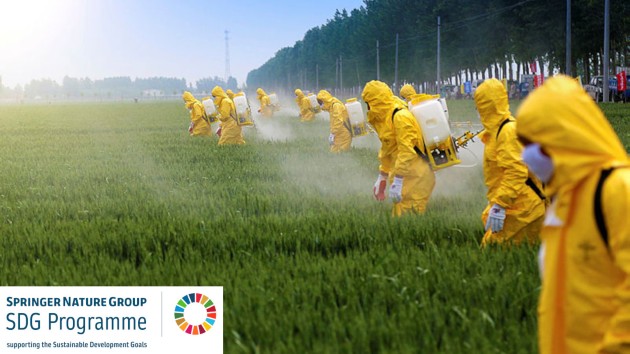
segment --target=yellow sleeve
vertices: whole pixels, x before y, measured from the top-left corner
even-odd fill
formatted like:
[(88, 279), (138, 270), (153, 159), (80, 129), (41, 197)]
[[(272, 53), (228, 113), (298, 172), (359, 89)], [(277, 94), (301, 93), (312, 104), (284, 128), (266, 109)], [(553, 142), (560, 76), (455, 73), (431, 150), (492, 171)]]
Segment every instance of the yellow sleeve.
[(406, 110), (401, 110), (395, 114), (393, 121), (394, 128), (396, 136), (396, 140), (398, 152), (395, 164), (394, 173), (403, 177), (409, 175), (409, 169), (413, 160), (420, 158), (414, 149), (417, 144), (422, 145), (422, 133), (416, 120), (410, 112)]
[(233, 119), (231, 115), (231, 106), (229, 102), (225, 98), (220, 102), (219, 113), (220, 113), (219, 118), (222, 122), (224, 122), (230, 119)]
[(391, 172), (394, 161), (394, 157), (396, 153), (396, 146), (395, 141), (385, 143), (385, 142), (381, 141), (381, 148), (378, 155), (380, 163), (379, 168), (380, 171), (388, 174)]
[(503, 173), (500, 181), (500, 185), (495, 194), (496, 199), (489, 202), (498, 204), (508, 209), (514, 203), (522, 188), (527, 187), (525, 183), (528, 177), (528, 170), (521, 157), (522, 151), (522, 147), (516, 138), (516, 124), (506, 124), (500, 133), (496, 143), (497, 165)]
[(191, 121), (194, 123), (192, 124), (196, 126), (199, 124), (203, 121), (203, 108), (202, 106), (198, 104), (194, 104), (192, 107), (191, 116)]
[(615, 265), (625, 273), (625, 278), (616, 290), (618, 309), (612, 318), (604, 338), (603, 348), (606, 353), (625, 353), (630, 352), (630, 218), (627, 217), (630, 213), (630, 168), (621, 168), (612, 173), (606, 181), (602, 196), (602, 210), (605, 217), (609, 240), (609, 248), (614, 259)]
[(300, 113), (302, 117), (307, 116), (310, 111), (311, 107), (310, 106), (310, 100), (306, 97), (305, 97), (301, 100), (300, 105)]
[(341, 133), (343, 129), (348, 130), (344, 125), (345, 116), (344, 116), (345, 108), (342, 103), (334, 102), (332, 105), (330, 112), (330, 133), (337, 135)]

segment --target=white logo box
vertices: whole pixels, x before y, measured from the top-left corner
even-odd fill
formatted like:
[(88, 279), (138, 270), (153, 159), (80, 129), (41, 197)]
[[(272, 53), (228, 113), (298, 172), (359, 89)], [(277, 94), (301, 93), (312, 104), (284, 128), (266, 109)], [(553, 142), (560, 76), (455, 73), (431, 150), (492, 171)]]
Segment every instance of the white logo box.
[(52, 351), (59, 353), (158, 353), (188, 350), (201, 350), (205, 353), (223, 353), (223, 288), (187, 286), (167, 287), (68, 287), (0, 287), (0, 352), (24, 354)]

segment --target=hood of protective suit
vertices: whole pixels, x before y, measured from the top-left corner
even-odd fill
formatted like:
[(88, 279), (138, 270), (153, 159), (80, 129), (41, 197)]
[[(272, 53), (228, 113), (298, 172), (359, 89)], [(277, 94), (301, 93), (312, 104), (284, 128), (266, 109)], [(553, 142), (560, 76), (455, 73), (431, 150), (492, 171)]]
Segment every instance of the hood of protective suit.
[(295, 91), (296, 99), (295, 99), (298, 104), (299, 105), (301, 101), (305, 96), (301, 89), (296, 89)]
[(400, 96), (407, 101), (410, 100), (411, 96), (416, 94), (416, 92), (413, 86), (409, 84), (405, 84), (400, 90)]
[(234, 93), (231, 89), (229, 89), (226, 91), (226, 95), (231, 99), (233, 99), (235, 94)]
[(215, 98), (214, 102), (217, 107), (220, 107), (220, 105), (223, 99), (225, 99), (229, 98), (227, 95), (220, 86), (216, 86), (212, 89), (211, 93)]
[(259, 100), (262, 96), (266, 96), (267, 95), (263, 89), (262, 88), (258, 88), (256, 92), (258, 96)]
[(532, 91), (521, 105), (517, 113), (517, 135), (531, 142), (540, 144), (543, 149), (552, 159), (554, 166), (554, 173), (546, 188), (548, 195), (554, 195), (561, 187), (571, 189), (584, 178), (596, 170), (618, 165), (628, 163), (627, 152), (603, 113), (581, 86), (571, 78), (561, 75), (545, 81), (543, 85)]
[(383, 121), (387, 119), (391, 119), (394, 108), (400, 108), (404, 107), (404, 103), (400, 102), (400, 100), (396, 99), (388, 85), (383, 82), (375, 80), (372, 80), (366, 84), (362, 93), (362, 99), (366, 102), (369, 107), (368, 114), (367, 114), (369, 123), (373, 125), (379, 121)]
[(338, 102), (342, 102), (332, 96), (329, 92), (325, 90), (321, 90), (317, 95), (317, 99), (322, 101), (323, 103), (322, 109), (329, 111), (333, 103)]
[(502, 122), (511, 115), (507, 93), (503, 84), (498, 80), (492, 77), (479, 85), (474, 94), (474, 98), (476, 106), (481, 118), (481, 122), (489, 137), (495, 137), (499, 127)]
[(195, 97), (189, 91), (185, 91), (182, 96), (183, 99), (185, 103), (185, 105), (188, 109), (192, 109), (194, 103), (197, 101)]

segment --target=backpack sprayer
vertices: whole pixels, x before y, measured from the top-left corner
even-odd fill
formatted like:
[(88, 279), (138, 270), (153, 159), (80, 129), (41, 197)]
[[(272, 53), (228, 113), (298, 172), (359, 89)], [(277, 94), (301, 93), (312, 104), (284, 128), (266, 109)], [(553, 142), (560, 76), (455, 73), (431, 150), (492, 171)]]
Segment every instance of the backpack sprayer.
[(353, 138), (367, 135), (371, 130), (368, 125), (366, 121), (365, 116), (363, 112), (362, 106), (357, 100), (357, 98), (351, 98), (347, 99), (345, 105), (348, 116), (349, 129)]
[(456, 165), (462, 163), (457, 154), (460, 147), (464, 147), (475, 137), (483, 131), (483, 129), (476, 132), (467, 131), (462, 135), (456, 138), (452, 136), (448, 119), (448, 110), (445, 99), (441, 98), (437, 95), (418, 94), (413, 96), (409, 104), (409, 109), (416, 119), (422, 129), (426, 152), (427, 152), (426, 159), (433, 169), (437, 170)]
[(237, 121), (238, 125), (243, 126), (253, 126), (254, 122), (252, 116), (250, 107), (247, 99), (245, 93), (241, 92), (235, 94), (233, 100), (237, 116)]
[(206, 97), (202, 100), (202, 104), (204, 107), (204, 116), (203, 118), (210, 124), (215, 123), (218, 119), (218, 112), (214, 103), (213, 99), (210, 97)]
[(321, 108), (317, 101), (316, 95), (313, 93), (309, 93), (307, 96), (308, 100), (309, 99), (311, 107), (311, 111), (315, 114), (317, 114), (321, 112)]
[(280, 105), (279, 100), (276, 93), (274, 92), (268, 95), (270, 101), (270, 105), (273, 112), (276, 112), (280, 110)]

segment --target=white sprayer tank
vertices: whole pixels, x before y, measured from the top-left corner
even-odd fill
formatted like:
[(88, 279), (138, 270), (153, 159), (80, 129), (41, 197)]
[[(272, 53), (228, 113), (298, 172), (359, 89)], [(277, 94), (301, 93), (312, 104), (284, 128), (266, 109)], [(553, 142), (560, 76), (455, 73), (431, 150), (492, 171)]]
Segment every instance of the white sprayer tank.
[(202, 101), (203, 106), (207, 116), (209, 117), (215, 115), (217, 111), (214, 103), (212, 99), (207, 99)]
[(435, 99), (429, 99), (425, 100), (419, 99), (413, 99), (410, 103), (410, 109), (423, 131), (423, 136), (427, 149), (431, 150), (437, 148), (439, 144), (444, 142), (449, 138), (451, 133), (448, 121), (444, 108), (439, 100)]
[(355, 97), (347, 100), (345, 104), (346, 108), (348, 114), (351, 127), (351, 133), (353, 137), (366, 135), (368, 132), (362, 106)]
[(247, 100), (244, 94), (242, 95), (234, 96), (233, 101), (234, 102), (236, 111), (238, 115), (246, 115), (248, 112), (248, 108), (249, 108)]
[(316, 95), (311, 93), (306, 97), (308, 98), (310, 102), (311, 108), (315, 113), (319, 113), (321, 110), (321, 109), (318, 102), (317, 101)]
[(234, 96), (233, 100), (235, 108), (237, 115), (237, 121), (239, 125), (244, 126), (249, 126), (254, 125), (251, 114), (251, 110), (248, 103), (247, 99), (244, 93), (239, 93)]
[(446, 100), (445, 98), (439, 98), (439, 102), (440, 102), (443, 108), (447, 121), (447, 122), (451, 120), (450, 119), (447, 105)]
[(276, 93), (272, 93), (268, 95), (268, 96), (270, 100), (270, 104), (275, 106), (279, 105), (279, 101), (277, 96)]

